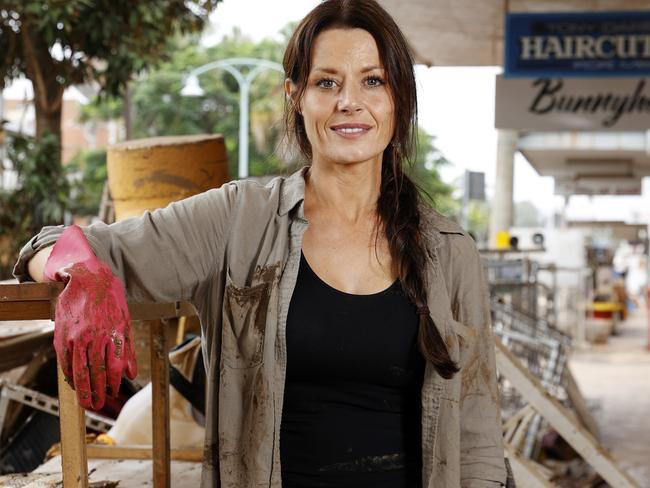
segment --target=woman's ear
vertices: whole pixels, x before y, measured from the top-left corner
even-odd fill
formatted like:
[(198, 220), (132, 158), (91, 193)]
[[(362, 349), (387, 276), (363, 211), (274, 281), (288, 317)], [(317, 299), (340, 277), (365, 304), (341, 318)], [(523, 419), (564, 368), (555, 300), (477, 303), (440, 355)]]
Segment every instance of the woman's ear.
[(299, 104), (298, 104), (296, 99), (297, 93), (297, 88), (293, 81), (289, 78), (285, 78), (284, 85), (285, 97), (289, 98), (297, 113), (301, 113)]

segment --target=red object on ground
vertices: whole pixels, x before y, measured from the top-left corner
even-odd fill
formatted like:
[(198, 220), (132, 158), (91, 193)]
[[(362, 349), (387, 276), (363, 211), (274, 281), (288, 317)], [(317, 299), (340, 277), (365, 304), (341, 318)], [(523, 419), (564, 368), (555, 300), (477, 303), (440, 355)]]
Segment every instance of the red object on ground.
[(54, 345), (58, 360), (66, 379), (76, 390), (79, 403), (82, 407), (97, 410), (101, 409), (105, 402), (107, 389), (111, 396), (117, 395), (123, 372), (132, 380), (138, 374), (130, 318), (123, 284), (112, 272), (109, 266), (97, 259), (81, 229), (76, 224), (66, 228), (56, 243), (44, 269), (44, 275), (48, 280), (66, 282), (65, 288), (59, 296), (55, 312)]
[(611, 311), (599, 311), (595, 310), (594, 312), (593, 310), (593, 317), (595, 318), (599, 318), (612, 319), (613, 317), (613, 312)]

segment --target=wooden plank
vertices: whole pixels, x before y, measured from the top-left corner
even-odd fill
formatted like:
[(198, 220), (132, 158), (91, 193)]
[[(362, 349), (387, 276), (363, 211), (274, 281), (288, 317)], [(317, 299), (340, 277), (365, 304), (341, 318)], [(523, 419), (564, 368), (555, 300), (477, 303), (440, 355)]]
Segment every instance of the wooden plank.
[(53, 331), (47, 332), (38, 332), (24, 335), (14, 338), (6, 340), (0, 340), (0, 372), (9, 370), (22, 365), (30, 361), (36, 352), (44, 346), (51, 345), (53, 335)]
[(60, 282), (47, 282), (41, 283), (30, 282), (26, 283), (5, 284), (0, 285), (0, 302), (13, 301), (48, 301), (52, 298), (57, 297), (59, 293), (64, 289), (64, 284)]
[[(152, 459), (152, 446), (144, 445), (115, 446), (91, 444), (87, 446), (87, 456), (90, 460), (92, 458), (105, 459)], [(172, 460), (179, 461), (202, 462), (203, 458), (203, 448), (175, 448), (170, 450), (170, 456)]]
[(533, 420), (537, 414), (533, 408), (531, 408), (522, 419), (514, 431), (510, 443), (515, 449), (519, 449), (520, 446), (524, 441), (530, 425)]
[(510, 462), (515, 482), (518, 488), (554, 488), (556, 485), (548, 481), (538, 470), (535, 463), (518, 455), (510, 445), (505, 444), (506, 455)]
[(196, 309), (188, 302), (162, 303), (137, 303), (129, 302), (129, 310), (133, 320), (150, 320), (176, 318), (183, 316), (192, 316), (196, 315)]
[(503, 423), (502, 428), (504, 439), (505, 441), (510, 442), (511, 438), (522, 419), (527, 415), (529, 411), (533, 411), (532, 407), (528, 404), (527, 404), (516, 412), (509, 418)]
[(57, 366), (58, 376), (58, 383), (60, 422), (63, 482), (65, 488), (88, 488), (88, 475), (85, 438), (85, 419), (84, 410), (78, 405), (75, 391), (66, 383), (61, 369)]
[[(0, 321), (9, 320), (22, 320), (53, 319), (52, 306), (60, 293), (64, 288), (64, 284), (59, 282), (35, 283), (29, 283), (0, 285)], [(162, 318), (171, 318), (196, 315), (196, 309), (188, 302), (158, 303), (139, 303), (129, 302), (129, 309), (133, 320), (152, 320)]]
[(155, 488), (170, 488), (170, 434), (169, 415), (170, 411), (169, 400), (169, 370), (164, 323), (160, 320), (150, 321), (151, 372), (152, 394), (152, 430), (153, 452), (153, 479)]
[[(16, 384), (21, 385), (31, 384), (43, 365), (54, 355), (54, 350), (50, 343), (49, 345), (43, 347), (39, 350), (34, 351), (31, 359), (28, 363), (26, 367), (15, 381)], [(4, 421), (0, 435), (0, 446), (7, 440), (8, 433), (12, 431), (24, 406), (17, 402), (10, 402), (6, 411)], [(3, 412), (0, 412), (1, 417)]]
[(501, 342), (499, 338), (495, 337), (497, 366), (499, 370), (513, 385), (517, 390), (553, 427), (610, 485), (619, 488), (641, 488), (625, 472), (621, 470), (609, 453), (593, 436), (588, 430), (572, 419), (569, 411), (545, 390), (541, 384)]
[[(25, 300), (17, 298), (13, 301), (8, 298), (0, 303), (0, 321), (23, 320), (54, 319), (53, 307), (56, 297), (41, 300), (31, 299)], [(134, 320), (152, 320), (160, 318), (174, 318), (182, 316), (192, 316), (196, 315), (195, 309), (188, 302), (179, 302), (175, 303), (128, 303), (131, 318)]]
[(599, 438), (599, 433), (597, 424), (579, 388), (569, 365), (567, 365), (566, 368), (565, 375), (567, 383), (566, 388), (569, 399), (578, 414), (578, 417), (583, 426), (585, 426), (595, 438)]
[(0, 321), (9, 320), (27, 320), (50, 319), (54, 317), (51, 314), (51, 304), (50, 299), (38, 301), (37, 300), (17, 301), (6, 301), (0, 302)]

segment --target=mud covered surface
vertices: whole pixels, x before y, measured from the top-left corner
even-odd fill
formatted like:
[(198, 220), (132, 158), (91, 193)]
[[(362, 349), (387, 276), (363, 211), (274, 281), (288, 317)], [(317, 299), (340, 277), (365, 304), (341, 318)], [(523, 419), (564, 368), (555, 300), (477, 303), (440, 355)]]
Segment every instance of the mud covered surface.
[[(88, 463), (90, 487), (96, 488), (101, 487), (136, 488), (153, 487), (152, 460), (118, 460), (90, 459)], [(200, 486), (201, 468), (201, 463), (171, 461), (171, 487), (195, 487)], [(48, 475), (58, 475), (60, 480), (61, 464), (61, 459), (59, 455), (51, 459), (41, 466), (32, 474), (41, 476)], [(41, 487), (62, 487), (62, 484), (46, 485), (34, 485)], [(110, 482), (118, 484), (105, 484)], [(0, 481), (0, 486), (5, 487)]]
[[(63, 486), (61, 474), (47, 474), (25, 473), (0, 476), (0, 487), (9, 488), (58, 488)], [(96, 481), (89, 483), (89, 488), (115, 488), (120, 485), (119, 481)]]

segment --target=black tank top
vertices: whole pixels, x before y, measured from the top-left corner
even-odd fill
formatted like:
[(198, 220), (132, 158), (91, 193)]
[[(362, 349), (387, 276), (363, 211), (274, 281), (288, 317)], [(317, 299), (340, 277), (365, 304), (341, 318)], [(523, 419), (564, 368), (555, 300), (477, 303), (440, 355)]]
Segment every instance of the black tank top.
[(415, 308), (403, 294), (398, 280), (383, 291), (368, 295), (349, 294), (333, 288), (319, 278), (301, 254), (299, 271), (287, 318), (287, 371), (280, 440), (283, 488), (335, 487), (340, 488), (421, 488), (421, 391), (425, 362), (417, 347), (418, 320)]

